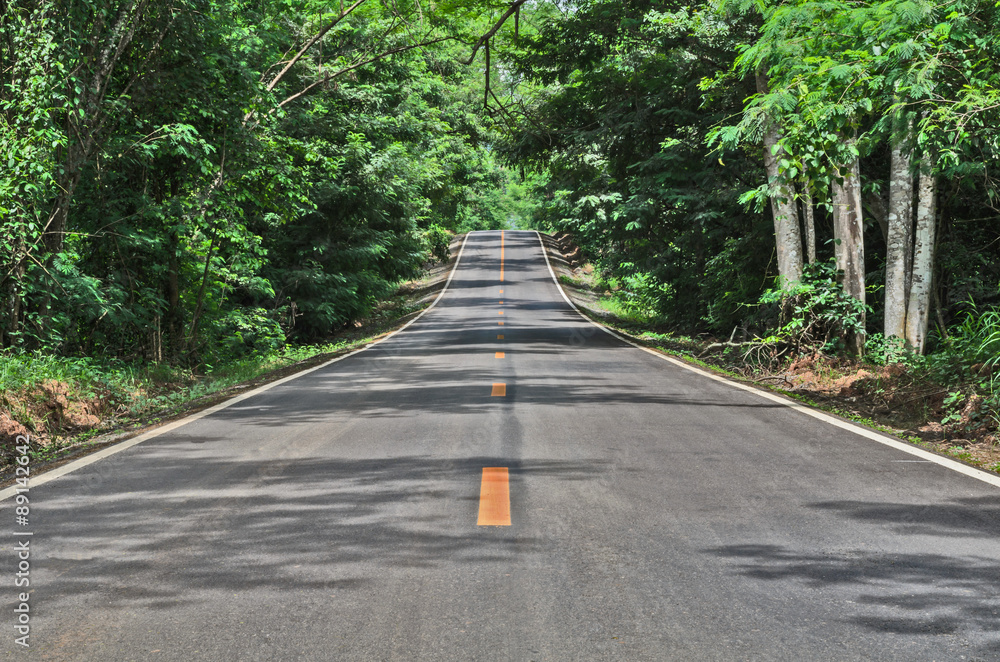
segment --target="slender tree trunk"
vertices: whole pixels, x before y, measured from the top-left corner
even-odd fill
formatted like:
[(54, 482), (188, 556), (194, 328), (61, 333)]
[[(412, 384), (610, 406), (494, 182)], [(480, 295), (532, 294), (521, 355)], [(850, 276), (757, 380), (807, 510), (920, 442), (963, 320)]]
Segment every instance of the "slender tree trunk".
[(179, 238), (175, 231), (169, 231), (166, 290), (167, 307), (166, 318), (168, 354), (175, 355), (181, 350), (183, 343), (183, 316), (180, 306), (180, 285), (179, 281), (180, 269), (180, 262), (177, 256), (179, 249)]
[[(861, 186), (858, 160), (855, 158), (845, 169), (843, 183), (832, 182), (834, 233), (837, 242), (835, 250), (837, 267), (843, 274), (843, 288), (847, 295), (865, 303), (865, 272)], [(865, 335), (863, 330), (849, 340), (849, 348), (855, 353), (859, 355), (863, 352)], [(861, 328), (864, 329), (864, 313), (862, 313)]]
[[(904, 246), (904, 290), (906, 294), (907, 306), (908, 307), (912, 283), (914, 236), (913, 220), (914, 220), (913, 212), (912, 193), (911, 195), (911, 219), (908, 226), (910, 231), (906, 234)], [(911, 186), (914, 182), (911, 174)]]
[(59, 182), (60, 193), (56, 200), (50, 223), (45, 229), (44, 240), (48, 262), (58, 253), (62, 251), (66, 231), (68, 227), (69, 212), (76, 189), (81, 179), (85, 157), (80, 154), (80, 145), (70, 145), (69, 154), (63, 165), (62, 175)]
[(13, 257), (16, 261), (11, 267), (6, 283), (4, 295), (6, 311), (6, 321), (4, 331), (4, 337), (0, 339), (0, 346), (11, 346), (21, 326), (21, 311), (22, 305), (21, 286), (26, 270), (26, 260), (23, 256), (23, 242), (19, 242), (20, 248)]
[(909, 296), (909, 267), (913, 228), (913, 177), (911, 169), (912, 152), (900, 144), (892, 148), (889, 193), (885, 298), (884, 336), (889, 337), (905, 338), (907, 308)]
[(873, 192), (864, 197), (864, 209), (868, 217), (874, 219), (878, 225), (884, 242), (888, 243), (888, 237), (887, 202), (881, 194)]
[[(764, 156), (765, 168), (769, 184), (773, 187), (771, 194), (771, 208), (774, 222), (777, 259), (782, 288), (787, 288), (801, 279), (803, 262), (802, 257), (802, 243), (799, 218), (795, 198), (794, 184), (780, 183), (779, 158), (784, 153), (779, 146), (781, 135), (778, 125), (772, 121), (766, 126), (764, 134)], [(763, 95), (768, 92), (768, 82), (765, 74), (758, 72), (756, 76), (757, 91)]]
[(922, 158), (918, 189), (912, 275), (906, 319), (906, 340), (916, 352), (923, 354), (928, 330), (935, 245), (936, 217), (936, 186), (935, 177), (931, 170), (931, 159), (926, 153)]
[(211, 241), (209, 245), (205, 260), (202, 278), (196, 300), (195, 308), (193, 313), (187, 340), (188, 352), (189, 354), (193, 352), (197, 336), (198, 328), (203, 307), (206, 289), (211, 269), (211, 262), (214, 255), (217, 242), (217, 235), (213, 233)]
[(816, 240), (813, 201), (810, 188), (810, 182), (807, 178), (802, 183), (805, 231), (807, 259), (809, 264), (813, 264), (817, 261), (816, 250)]

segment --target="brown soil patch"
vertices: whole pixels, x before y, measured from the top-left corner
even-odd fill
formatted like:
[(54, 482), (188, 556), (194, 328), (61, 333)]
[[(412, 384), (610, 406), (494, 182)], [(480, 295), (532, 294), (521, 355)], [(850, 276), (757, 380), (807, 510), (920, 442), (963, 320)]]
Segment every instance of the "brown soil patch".
[(36, 386), (15, 392), (4, 393), (0, 399), (0, 458), (8, 459), (13, 456), (18, 437), (28, 437), (32, 446), (48, 446), (61, 437), (94, 429), (101, 424), (108, 408), (108, 402), (102, 397), (85, 397), (74, 393), (70, 385), (56, 380), (47, 380)]

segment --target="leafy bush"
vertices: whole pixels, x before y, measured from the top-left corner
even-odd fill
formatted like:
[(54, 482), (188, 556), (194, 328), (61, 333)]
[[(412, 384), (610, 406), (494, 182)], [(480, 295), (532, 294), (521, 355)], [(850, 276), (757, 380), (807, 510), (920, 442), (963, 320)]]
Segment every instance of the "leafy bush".
[(278, 349), (284, 345), (286, 337), (279, 322), (264, 308), (237, 308), (226, 312), (218, 319), (211, 322), (206, 330), (207, 345), (210, 349), (209, 361), (222, 360), (230, 360), (249, 354), (264, 354)]
[(791, 344), (797, 353), (805, 349), (830, 353), (844, 350), (845, 338), (850, 334), (864, 332), (864, 316), (868, 308), (861, 302), (845, 293), (837, 278), (838, 273), (834, 260), (805, 265), (801, 280), (788, 290), (777, 288), (769, 290), (760, 297), (760, 304), (783, 309), (780, 318), (785, 320), (778, 328), (773, 339)]
[(450, 248), (451, 234), (448, 230), (437, 224), (432, 224), (422, 233), (422, 237), (425, 250), (441, 263), (446, 263), (450, 257)]
[(673, 296), (673, 287), (668, 283), (660, 282), (652, 273), (635, 270), (635, 266), (631, 263), (622, 263), (619, 267), (619, 271), (628, 274), (621, 277), (619, 281), (619, 287), (614, 294), (615, 302), (625, 318), (637, 321), (647, 321), (651, 319), (660, 317), (664, 302)]
[(915, 354), (907, 349), (904, 341), (894, 336), (886, 338), (881, 332), (867, 336), (865, 347), (865, 360), (873, 365), (884, 366), (903, 362), (908, 363), (913, 361)]
[(1000, 309), (994, 308), (980, 312), (974, 302), (970, 300), (969, 307), (960, 323), (952, 327), (947, 339), (939, 339), (939, 354), (957, 364), (962, 364), (971, 368), (975, 366), (974, 372), (993, 372), (1000, 360)]

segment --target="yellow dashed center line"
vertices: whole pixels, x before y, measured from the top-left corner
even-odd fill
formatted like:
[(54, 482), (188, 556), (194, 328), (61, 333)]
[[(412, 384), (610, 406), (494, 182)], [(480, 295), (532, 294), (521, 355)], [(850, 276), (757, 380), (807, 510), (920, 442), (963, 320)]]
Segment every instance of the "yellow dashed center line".
[(511, 526), (510, 512), (509, 475), (507, 467), (484, 467), (482, 471), (480, 502), (477, 526)]
[(495, 358), (497, 359), (501, 359), (505, 358), (505, 352), (495, 352)]
[(497, 337), (498, 340), (502, 340), (504, 339), (504, 335), (502, 334), (498, 334)]
[(504, 313), (504, 311), (499, 311), (498, 313), (499, 315), (503, 315)]
[(506, 395), (506, 383), (492, 383), (492, 389), (491, 396), (501, 396), (501, 397)]

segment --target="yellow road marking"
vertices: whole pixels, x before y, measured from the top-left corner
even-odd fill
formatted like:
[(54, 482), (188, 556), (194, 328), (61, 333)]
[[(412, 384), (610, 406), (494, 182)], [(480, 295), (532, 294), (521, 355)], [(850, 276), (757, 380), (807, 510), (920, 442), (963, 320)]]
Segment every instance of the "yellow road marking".
[(496, 359), (500, 359), (505, 358), (505, 352), (495, 352), (495, 357)]
[(504, 292), (505, 291), (501, 288), (499, 291), (500, 294), (503, 294)]
[(504, 339), (504, 335), (502, 334), (498, 334), (497, 337), (497, 339), (503, 340)]
[(492, 383), (492, 389), (491, 396), (506, 396), (506, 387), (505, 383)]
[(502, 320), (498, 322), (498, 325), (504, 325), (504, 320), (503, 322)]
[(509, 473), (507, 467), (484, 467), (482, 472), (480, 502), (477, 526), (511, 526), (510, 514)]
[(498, 312), (499, 315), (503, 315), (504, 314), (504, 310), (503, 312), (502, 310)]
[(503, 300), (500, 300), (499, 303), (500, 304), (502, 305), (504, 303)]
[(500, 273), (500, 279), (502, 283), (504, 279), (504, 233), (505, 232), (501, 231), (501, 253), (500, 260), (501, 258)]

